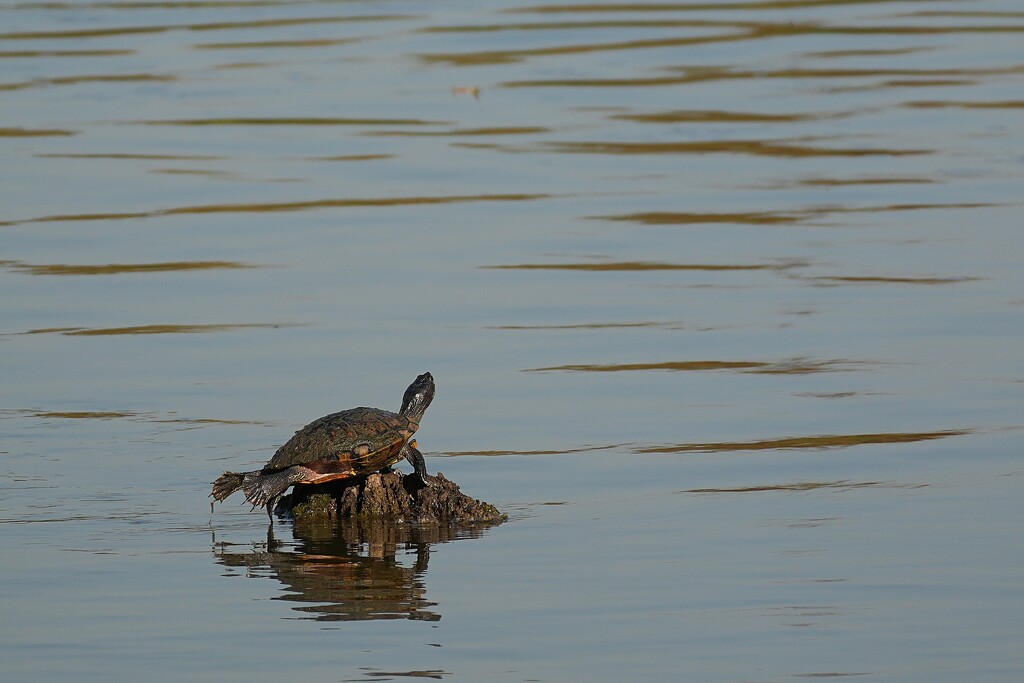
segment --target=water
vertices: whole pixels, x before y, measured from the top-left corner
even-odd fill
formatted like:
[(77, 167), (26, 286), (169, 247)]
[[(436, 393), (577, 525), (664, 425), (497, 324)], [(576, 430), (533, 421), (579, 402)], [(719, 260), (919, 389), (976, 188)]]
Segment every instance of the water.
[[(1020, 262), (1024, 13), (1012, 2), (596, 4), (269, 2), (5, 2), (0, 10), (0, 374), (1, 680), (393, 680), (417, 676), (454, 681), (600, 680), (775, 681), (838, 677), (885, 681), (1020, 681), (1024, 595), (1020, 454), (1024, 283)], [(510, 514), (509, 523), (485, 530), (275, 526), (231, 500), (209, 514), (209, 484), (222, 470), (258, 467), (301, 425), (327, 412), (364, 404), (396, 409), (411, 378), (429, 369), (439, 388), (418, 437), (429, 467)]]

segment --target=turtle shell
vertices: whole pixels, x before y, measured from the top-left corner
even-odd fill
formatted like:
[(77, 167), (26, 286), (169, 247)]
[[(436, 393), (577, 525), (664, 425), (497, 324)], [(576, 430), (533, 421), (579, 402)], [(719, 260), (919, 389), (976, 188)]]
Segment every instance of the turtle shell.
[(402, 458), (402, 448), (419, 426), (403, 415), (375, 408), (359, 407), (324, 416), (305, 426), (280, 448), (262, 470), (264, 474), (286, 469), (295, 465), (304, 465), (318, 472), (350, 472), (352, 476), (367, 475), (393, 464)]

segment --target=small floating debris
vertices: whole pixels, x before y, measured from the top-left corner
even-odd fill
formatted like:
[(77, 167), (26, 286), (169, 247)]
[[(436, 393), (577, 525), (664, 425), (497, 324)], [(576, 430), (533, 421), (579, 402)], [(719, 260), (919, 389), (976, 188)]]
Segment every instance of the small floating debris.
[(471, 95), (475, 99), (479, 99), (480, 93), (480, 86), (452, 86), (452, 96), (467, 95)]

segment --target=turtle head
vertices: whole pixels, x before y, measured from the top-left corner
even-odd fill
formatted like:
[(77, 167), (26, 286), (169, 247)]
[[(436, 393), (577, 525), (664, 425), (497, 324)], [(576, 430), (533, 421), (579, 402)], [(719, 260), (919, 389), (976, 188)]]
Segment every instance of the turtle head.
[(400, 413), (414, 422), (418, 423), (434, 397), (435, 391), (435, 385), (432, 375), (428, 372), (418, 376), (405, 392)]

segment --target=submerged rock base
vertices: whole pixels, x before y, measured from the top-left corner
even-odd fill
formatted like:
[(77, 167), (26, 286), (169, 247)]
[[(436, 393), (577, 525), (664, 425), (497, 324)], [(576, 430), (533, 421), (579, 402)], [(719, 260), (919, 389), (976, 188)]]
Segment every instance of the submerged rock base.
[(295, 485), (293, 493), (282, 498), (274, 512), (288, 515), (297, 521), (314, 520), (353, 520), (387, 519), (404, 523), (479, 524), (493, 525), (506, 520), (507, 516), (501, 513), (492, 505), (472, 498), (462, 493), (457, 485), (439, 473), (434, 476), (431, 486), (424, 486), (418, 477), (395, 472), (376, 473), (365, 478), (319, 485)]

